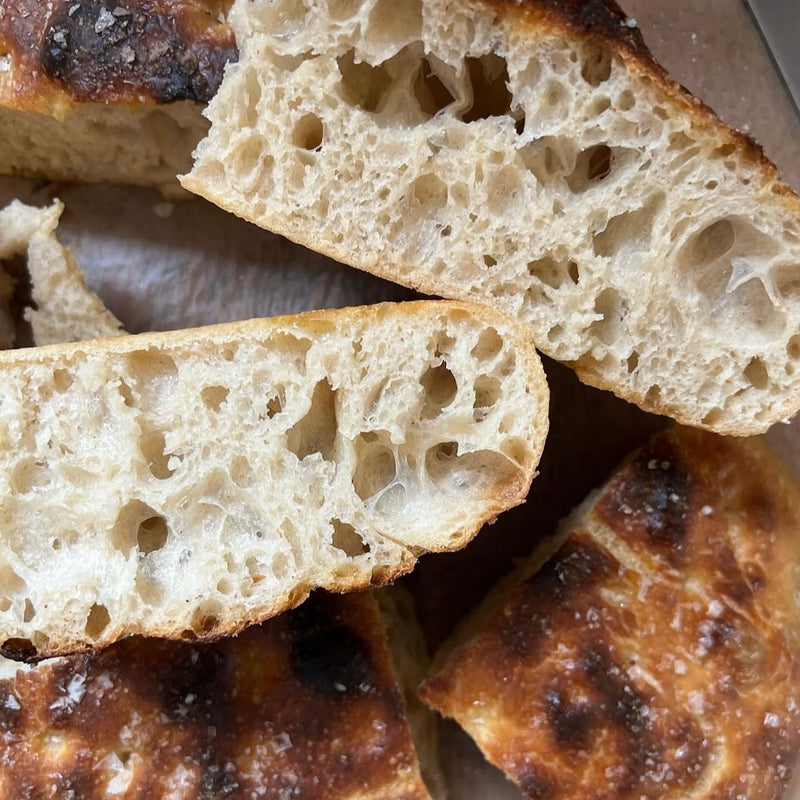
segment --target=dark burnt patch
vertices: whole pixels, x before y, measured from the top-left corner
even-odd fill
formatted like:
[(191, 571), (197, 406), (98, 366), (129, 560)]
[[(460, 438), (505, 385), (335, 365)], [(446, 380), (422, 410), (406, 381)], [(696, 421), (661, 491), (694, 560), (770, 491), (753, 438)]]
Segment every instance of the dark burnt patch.
[(38, 651), (36, 647), (29, 639), (12, 637), (6, 640), (0, 647), (0, 655), (11, 660), (33, 663), (37, 660)]
[(574, 615), (599, 602), (597, 587), (608, 581), (611, 576), (616, 574), (620, 565), (608, 552), (585, 535), (576, 532), (538, 572), (515, 590), (513, 601), (506, 604), (499, 632), (502, 643), (515, 656), (530, 657), (537, 654), (544, 655), (552, 643), (553, 634), (558, 635), (562, 624), (574, 619)]
[(207, 103), (219, 88), (226, 62), (237, 60), (238, 55), (232, 32), (216, 16), (224, 10), (225, 3), (209, 2), (204, 4), (166, 3), (161, 0), (139, 0), (135, 2), (110, 3), (97, 0), (65, 0), (55, 4), (42, 36), (39, 53), (42, 70), (51, 79), (57, 82), (75, 101), (135, 100), (143, 95), (159, 103), (187, 100)]
[(667, 437), (655, 437), (637, 456), (613, 478), (607, 490), (597, 503), (596, 512), (604, 522), (632, 545), (638, 540), (645, 543), (649, 550), (676, 566), (684, 561), (689, 522), (691, 477), (679, 453)]
[(325, 698), (346, 698), (369, 692), (379, 685), (379, 680), (368, 649), (359, 635), (344, 624), (335, 612), (328, 596), (317, 593), (288, 615), (288, 632), (290, 644), (290, 664), (294, 675), (303, 685)]
[(554, 778), (545, 772), (543, 768), (535, 768), (529, 767), (520, 771), (516, 778), (518, 784), (526, 796), (532, 800), (546, 800), (556, 795), (557, 784)]
[(592, 742), (593, 729), (596, 723), (594, 708), (585, 698), (573, 700), (569, 697), (569, 693), (563, 689), (559, 690), (552, 689), (546, 693), (545, 702), (548, 719), (559, 746), (572, 750), (588, 750)]

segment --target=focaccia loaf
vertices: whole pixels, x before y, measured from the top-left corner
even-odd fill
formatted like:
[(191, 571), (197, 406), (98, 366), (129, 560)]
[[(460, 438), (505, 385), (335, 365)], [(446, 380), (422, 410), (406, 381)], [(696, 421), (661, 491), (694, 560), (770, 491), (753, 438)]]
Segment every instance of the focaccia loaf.
[(220, 84), (224, 63), (238, 57), (233, 36), (224, 19), (231, 0), (129, 0), (117, 4), (94, 0), (43, 2), (39, 0), (5, 0), (0, 11), (0, 174), (31, 175), (55, 180), (119, 182), (158, 187), (167, 194), (181, 193), (176, 176), (190, 167), (192, 149), (208, 129), (201, 110)]
[(66, 657), (0, 681), (0, 799), (35, 798), (136, 798), (171, 799), (324, 797), (328, 800), (430, 800), (422, 780), (380, 614), (370, 593), (334, 596), (317, 593), (298, 609), (232, 637), (208, 645), (132, 637), (96, 654)]
[[(85, 277), (70, 251), (59, 243), (55, 233), (64, 205), (58, 200), (46, 208), (38, 208), (14, 201), (0, 211), (0, 263), (18, 256), (25, 256), (32, 305), (24, 309), (22, 316), (30, 325), (33, 342), (38, 345), (82, 340), (122, 334), (121, 324), (86, 285)], [(15, 287), (14, 277), (0, 271), (0, 348), (7, 349), (17, 344), (12, 299)]]
[(543, 567), (537, 553), (505, 596), (490, 598), (422, 687), (422, 699), (464, 726), (492, 762), (502, 768), (530, 799), (577, 800), (600, 794), (622, 800), (745, 797), (749, 800), (777, 800), (786, 788), (800, 745), (800, 489), (762, 440), (726, 439), (696, 430), (676, 428), (651, 440), (566, 522), (560, 538), (569, 537)]
[(573, 366), (583, 380), (678, 421), (730, 434), (753, 434), (793, 415), (800, 405), (800, 203), (753, 141), (721, 124), (712, 111), (671, 81), (650, 54), (633, 22), (610, 0), (307, 0), (239, 0), (229, 15), (241, 53), (206, 112), (213, 123), (182, 185), (242, 217), (349, 264), (430, 294), (487, 302), (526, 322), (539, 349)]
[(0, 651), (12, 657), (29, 659), (106, 645), (127, 634), (210, 637), (232, 632), (299, 603), (316, 586), (343, 591), (382, 582), (412, 568), (418, 553), (462, 547), (488, 519), (525, 499), (547, 430), (547, 389), (541, 365), (522, 328), (483, 305), (423, 301), (315, 313), (178, 332), (122, 337), (0, 354), (0, 488), (4, 498), (0, 528)]

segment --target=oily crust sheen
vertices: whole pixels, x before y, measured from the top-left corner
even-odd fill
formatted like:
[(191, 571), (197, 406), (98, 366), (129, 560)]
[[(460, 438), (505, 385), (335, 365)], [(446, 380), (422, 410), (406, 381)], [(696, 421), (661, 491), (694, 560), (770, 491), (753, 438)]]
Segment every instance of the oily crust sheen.
[(656, 437), (615, 474), (607, 485), (567, 522), (565, 543), (540, 570), (515, 586), (485, 625), (422, 686), (422, 696), (431, 706), (456, 719), (475, 739), (488, 758), (503, 769), (529, 797), (555, 800), (590, 797), (599, 785), (616, 798), (729, 797), (778, 798), (786, 786), (800, 746), (799, 678), (800, 674), (800, 622), (798, 618), (800, 490), (761, 440), (729, 441), (699, 431), (677, 428)]
[(368, 593), (341, 596), (316, 593), (302, 607), (233, 638), (209, 645), (130, 638), (98, 654), (65, 658), (0, 681), (0, 741), (4, 750), (0, 766), (0, 799), (36, 797), (125, 798), (312, 797), (321, 800), (428, 800), (406, 720), (401, 691), (391, 666), (385, 635), (375, 601)]
[(132, 0), (112, 5), (101, 0), (58, 0), (53, 3), (42, 3), (37, 0), (9, 0), (0, 14), (0, 47), (13, 61), (13, 82), (0, 82), (1, 98), (22, 108), (52, 112), (52, 104), (101, 103), (161, 104), (184, 100), (207, 103), (219, 87), (225, 62), (236, 60), (237, 52), (233, 35), (223, 19), (231, 0)]

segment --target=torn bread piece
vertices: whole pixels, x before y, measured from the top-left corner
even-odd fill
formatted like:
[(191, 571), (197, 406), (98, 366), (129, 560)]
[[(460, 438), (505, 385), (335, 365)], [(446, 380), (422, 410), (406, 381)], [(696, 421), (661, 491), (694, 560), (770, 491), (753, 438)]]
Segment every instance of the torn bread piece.
[(392, 663), (381, 616), (371, 592), (338, 596), (317, 592), (299, 608), (235, 636), (211, 643), (172, 642), (131, 637), (99, 653), (61, 658), (0, 681), (0, 735), (4, 756), (0, 765), (0, 797), (140, 797), (193, 799), (211, 797), (324, 797), (333, 800), (428, 800), (406, 717), (402, 694)]
[(157, 187), (168, 195), (183, 195), (175, 176), (191, 167), (191, 151), (208, 129), (201, 111), (220, 84), (225, 63), (238, 57), (232, 33), (224, 20), (231, 0), (135, 0), (114, 4), (94, 0), (43, 2), (36, 0), (13, 0), (0, 9), (0, 174), (42, 177), (50, 180), (127, 183)]
[(538, 464), (548, 423), (548, 392), (540, 362), (523, 329), (486, 306), (432, 301), (311, 313), (162, 334), (147, 334), (0, 353), (0, 483), (5, 498), (0, 525), (0, 652), (25, 660), (103, 646), (133, 632), (164, 637), (212, 637), (236, 631), (297, 604), (316, 586), (343, 591), (383, 582), (411, 569), (421, 552), (459, 549), (491, 518), (524, 500)]
[(521, 568), (521, 577), (503, 596), (490, 598), (443, 656), (420, 692), (426, 703), (462, 724), (492, 763), (504, 770), (529, 798), (584, 799), (602, 786), (607, 796), (676, 798), (745, 797), (755, 800), (777, 800), (786, 787), (800, 748), (800, 489), (763, 440), (724, 439), (705, 432), (677, 427), (652, 439), (564, 524), (559, 550), (542, 566), (539, 554)]
[[(54, 201), (48, 208), (38, 208), (14, 201), (0, 211), (0, 262), (24, 256), (32, 304), (24, 309), (23, 319), (30, 324), (32, 339), (38, 345), (85, 340), (124, 333), (121, 324), (86, 285), (85, 277), (70, 251), (59, 243), (55, 233), (63, 208), (61, 201)], [(12, 300), (15, 287), (14, 278), (5, 271), (0, 271), (0, 346), (5, 350), (17, 345)]]
[(711, 110), (670, 80), (648, 51), (636, 26), (613, 2), (398, 0), (239, 0), (229, 15), (241, 53), (206, 111), (212, 124), (182, 185), (250, 221), (342, 261), (429, 294), (488, 302), (526, 323), (538, 349), (573, 366), (584, 381), (687, 424), (738, 435), (756, 433), (793, 416), (800, 404), (800, 203), (755, 143), (721, 123)]

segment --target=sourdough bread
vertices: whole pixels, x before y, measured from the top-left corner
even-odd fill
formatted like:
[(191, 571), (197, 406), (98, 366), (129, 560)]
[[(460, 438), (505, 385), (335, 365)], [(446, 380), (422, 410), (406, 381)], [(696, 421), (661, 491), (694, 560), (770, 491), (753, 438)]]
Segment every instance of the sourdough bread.
[(132, 637), (99, 653), (61, 658), (0, 681), (0, 799), (34, 798), (149, 798), (160, 799), (324, 797), (328, 800), (430, 800), (422, 781), (380, 615), (372, 594), (329, 595), (317, 593), (298, 609), (219, 642), (199, 644)]
[(175, 176), (190, 167), (192, 149), (208, 129), (201, 110), (219, 86), (225, 62), (237, 58), (232, 33), (223, 19), (231, 0), (132, 0), (116, 4), (89, 0), (42, 3), (37, 0), (13, 0), (0, 6), (0, 174), (31, 175), (55, 180), (120, 182), (159, 187), (166, 195), (183, 195)]
[[(0, 263), (22, 256), (26, 263), (26, 277), (30, 284), (31, 305), (24, 309), (23, 318), (30, 325), (33, 342), (38, 345), (77, 341), (122, 334), (121, 324), (86, 285), (85, 277), (70, 251), (59, 243), (55, 233), (63, 208), (61, 201), (54, 201), (48, 208), (38, 208), (14, 201), (0, 211)], [(16, 345), (16, 322), (12, 305), (15, 283), (11, 275), (4, 271), (0, 275), (0, 344), (4, 350)]]
[(486, 521), (525, 498), (540, 455), (547, 426), (547, 389), (540, 364), (522, 329), (492, 309), (468, 304), (422, 302), (315, 313), (163, 334), (147, 334), (0, 353), (0, 436), (3, 444), (0, 477), (4, 499), (0, 529), (0, 650), (11, 657), (29, 659), (106, 645), (131, 632), (167, 637), (210, 637), (233, 632), (299, 603), (313, 587), (347, 590), (385, 581), (411, 568), (420, 552), (462, 547)]
[(786, 787), (800, 748), (800, 489), (762, 440), (727, 439), (697, 430), (675, 428), (654, 438), (567, 520), (559, 536), (561, 547), (540, 569), (540, 553), (535, 554), (503, 596), (489, 598), (453, 646), (444, 651), (434, 673), (421, 687), (422, 699), (463, 725), (484, 752), (531, 798), (582, 800), (597, 793), (616, 798), (673, 798), (747, 797), (751, 800), (778, 800)]
[(213, 127), (195, 152), (195, 164), (182, 185), (242, 217), (349, 264), (430, 294), (487, 302), (526, 322), (539, 349), (573, 366), (583, 380), (678, 421), (730, 434), (751, 434), (792, 416), (800, 405), (800, 203), (753, 141), (722, 124), (710, 110), (669, 79), (647, 50), (635, 25), (613, 2), (401, 0), (239, 0), (229, 16), (241, 52), (206, 111)]

